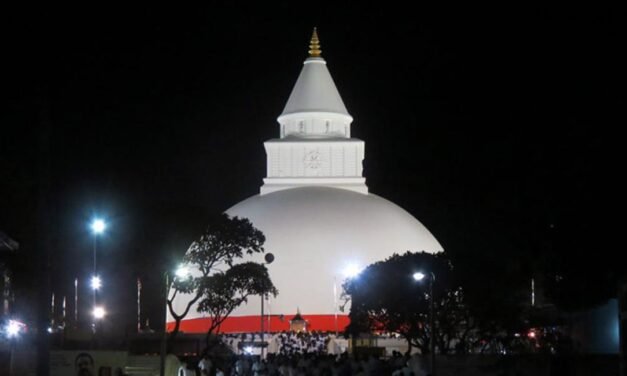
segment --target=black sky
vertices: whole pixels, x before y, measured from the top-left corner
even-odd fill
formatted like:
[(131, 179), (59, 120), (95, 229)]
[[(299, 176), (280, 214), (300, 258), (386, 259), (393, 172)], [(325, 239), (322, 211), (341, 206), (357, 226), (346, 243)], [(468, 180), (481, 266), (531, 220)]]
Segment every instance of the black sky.
[[(0, 150), (0, 228), (21, 243), (25, 256), (34, 250), (42, 166), (50, 175), (46, 201), (49, 206), (53, 289), (66, 292), (75, 276), (87, 275), (92, 239), (85, 225), (94, 212), (108, 217), (112, 227), (100, 244), (103, 267), (124, 291), (138, 274), (155, 285), (166, 254), (182, 252), (210, 216), (257, 192), (266, 171), (263, 141), (278, 136), (277, 120), (301, 68), (313, 26), (318, 26), (324, 57), (348, 109), (354, 118), (352, 136), (366, 140), (365, 176), (370, 190), (401, 205), (427, 226), (447, 249), (458, 252), (483, 248), (508, 252), (536, 252), (551, 225), (582, 239), (580, 253), (607, 235), (618, 152), (609, 145), (618, 124), (619, 87), (617, 73), (622, 65), (618, 28), (620, 14), (612, 9), (575, 7), (478, 7), (415, 10), (390, 4), (339, 3), (295, 8), (284, 2), (253, 8), (213, 4), (200, 8), (176, 8), (158, 6), (5, 8), (3, 87), (6, 109), (2, 112)], [(41, 154), (41, 135), (49, 134), (49, 154)]]

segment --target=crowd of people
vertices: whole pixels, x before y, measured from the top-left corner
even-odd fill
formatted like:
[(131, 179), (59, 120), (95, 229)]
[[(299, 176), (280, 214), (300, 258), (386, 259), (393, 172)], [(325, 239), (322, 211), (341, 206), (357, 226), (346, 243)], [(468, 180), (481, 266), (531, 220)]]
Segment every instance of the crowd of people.
[[(198, 362), (196, 367), (191, 366), (181, 372), (179, 376), (332, 376), (373, 376), (377, 375), (408, 376), (424, 376), (428, 375), (423, 359), (418, 356), (410, 357), (394, 351), (391, 357), (381, 358), (373, 355), (361, 356), (349, 356), (347, 352), (339, 354), (327, 354), (327, 347), (331, 337), (330, 333), (312, 332), (283, 332), (272, 336), (271, 339), (278, 342), (278, 352), (267, 352), (267, 356), (264, 360), (258, 355), (243, 352), (225, 359), (213, 359), (209, 356), (205, 356)], [(258, 335), (227, 335), (222, 337), (222, 341), (228, 346), (240, 341), (246, 343), (262, 338)]]
[[(289, 356), (278, 354), (268, 354), (267, 358), (263, 360), (258, 356), (238, 355), (222, 366), (215, 366), (210, 362), (211, 366), (207, 367), (206, 364), (199, 368), (199, 376), (209, 376), (382, 376), (386, 375), (397, 376), (428, 376), (427, 369), (419, 356), (408, 357), (396, 352), (391, 358), (381, 359), (375, 356), (355, 357), (349, 357), (346, 353), (339, 355), (308, 353), (310, 354), (297, 354)], [(188, 376), (186, 373), (180, 376)]]
[(310, 332), (306, 332), (284, 331), (284, 332), (273, 334), (265, 333), (263, 340), (260, 333), (223, 334), (220, 338), (223, 343), (231, 348), (236, 353), (243, 353), (248, 346), (256, 347), (261, 342), (267, 342), (267, 353), (275, 353), (288, 356), (298, 354), (309, 354), (313, 353), (320, 354), (326, 354), (331, 338), (329, 333), (316, 331)]
[(278, 343), (278, 354), (285, 356), (290, 356), (298, 354), (315, 354), (322, 355), (327, 353), (327, 348), (331, 338), (327, 333), (319, 332), (281, 332), (275, 339)]

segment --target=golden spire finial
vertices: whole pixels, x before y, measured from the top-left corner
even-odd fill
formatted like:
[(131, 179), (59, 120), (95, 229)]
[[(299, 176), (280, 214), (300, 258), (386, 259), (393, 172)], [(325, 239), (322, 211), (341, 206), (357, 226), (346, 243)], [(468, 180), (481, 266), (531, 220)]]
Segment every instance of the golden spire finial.
[(321, 57), (320, 42), (317, 33), (317, 29), (318, 28), (314, 27), (309, 47), (309, 56), (312, 57)]

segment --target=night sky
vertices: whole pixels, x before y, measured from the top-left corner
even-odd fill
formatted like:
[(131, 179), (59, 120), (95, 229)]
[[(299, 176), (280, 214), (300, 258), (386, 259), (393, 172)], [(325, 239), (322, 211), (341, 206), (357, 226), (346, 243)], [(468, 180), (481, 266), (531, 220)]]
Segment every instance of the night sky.
[(263, 141), (279, 136), (278, 118), (302, 67), (313, 26), (317, 26), (325, 59), (350, 114), (354, 117), (352, 136), (367, 141), (364, 171), (370, 191), (401, 205), (430, 229), (447, 251), (480, 253), (482, 248), (506, 252), (538, 252), (551, 228), (576, 237), (580, 246), (572, 253), (582, 255), (597, 247), (608, 253), (609, 222), (615, 203), (611, 195), (618, 170), (618, 152), (609, 142), (620, 125), (618, 73), (624, 48), (618, 36), (619, 13), (611, 9), (575, 7), (476, 7), (412, 10), (389, 4), (337, 3), (330, 8), (314, 3), (299, 9), (280, 2), (280, 6), (252, 8), (212, 4), (202, 8), (141, 7), (135, 6), (93, 8), (61, 7), (4, 9), (2, 29), (4, 111), (0, 114), (0, 229), (20, 243), (22, 256), (18, 281), (38, 287), (44, 282), (33, 278), (33, 257), (45, 247), (50, 254), (50, 288), (71, 301), (73, 278), (85, 279), (91, 269), (93, 240), (86, 224), (95, 213), (107, 218), (111, 227), (98, 244), (99, 263), (106, 282), (103, 297), (132, 328), (134, 281), (140, 275), (150, 300), (143, 305), (153, 323), (162, 314), (156, 294), (164, 265), (171, 265), (173, 255), (182, 254), (211, 217), (258, 191), (266, 172)]

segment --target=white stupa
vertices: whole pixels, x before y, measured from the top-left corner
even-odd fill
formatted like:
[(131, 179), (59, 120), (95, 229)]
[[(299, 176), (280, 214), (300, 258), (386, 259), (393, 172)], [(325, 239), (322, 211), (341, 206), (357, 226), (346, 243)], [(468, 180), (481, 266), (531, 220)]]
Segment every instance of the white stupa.
[[(410, 214), (395, 204), (369, 192), (362, 174), (362, 163), (364, 156), (364, 141), (350, 137), (352, 116), (348, 113), (321, 54), (317, 34), (314, 30), (307, 59), (283, 111), (279, 117), (280, 138), (264, 142), (267, 155), (267, 174), (259, 194), (242, 201), (226, 211), (229, 215), (247, 218), (266, 235), (265, 249), (276, 257), (274, 262), (268, 265), (270, 275), (280, 295), (265, 302), (266, 330), (273, 331), (289, 330), (289, 321), (299, 310), (311, 330), (340, 331), (348, 324), (348, 306), (342, 313), (339, 309), (341, 286), (347, 275), (396, 253), (411, 251), (440, 252), (442, 247), (430, 232)], [(251, 332), (260, 331), (260, 297), (253, 297), (221, 325), (221, 332)], [(193, 307), (180, 329), (187, 332), (203, 332), (209, 322)], [(183, 308), (187, 298), (183, 294), (174, 305)], [(263, 263), (263, 255), (256, 255), (253, 260)]]

